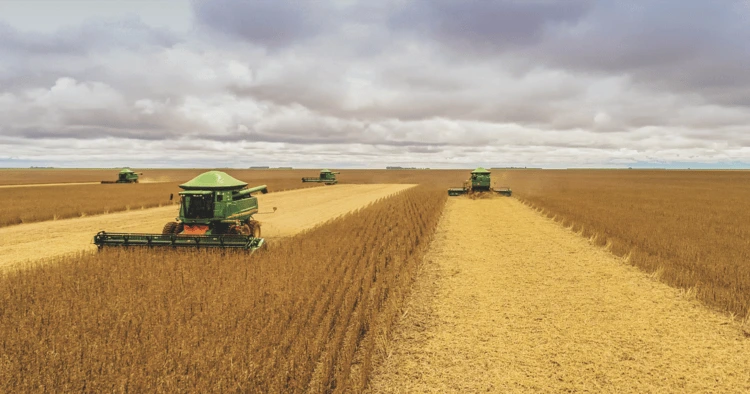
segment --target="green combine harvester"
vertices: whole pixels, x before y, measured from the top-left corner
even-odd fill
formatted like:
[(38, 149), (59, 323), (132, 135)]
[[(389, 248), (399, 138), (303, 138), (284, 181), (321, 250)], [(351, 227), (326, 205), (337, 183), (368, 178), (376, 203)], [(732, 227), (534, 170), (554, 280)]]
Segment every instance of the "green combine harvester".
[(495, 192), (510, 197), (512, 194), (512, 190), (508, 187), (504, 187), (497, 189), (493, 189), (491, 186), (491, 178), (490, 176), (491, 172), (481, 167), (480, 167), (471, 172), (471, 176), (469, 180), (465, 181), (463, 188), (452, 188), (448, 189), (449, 196), (457, 196), (467, 194), (490, 192)]
[(323, 183), (326, 185), (333, 185), (337, 183), (336, 175), (341, 173), (339, 172), (333, 172), (327, 169), (321, 170), (318, 178), (312, 177), (303, 177), (301, 182), (318, 182)]
[(125, 183), (138, 183), (139, 174), (140, 176), (143, 173), (137, 173), (128, 168), (124, 168), (119, 172), (117, 181), (101, 181), (102, 184)]
[(161, 234), (113, 233), (102, 231), (95, 235), (94, 242), (99, 248), (111, 246), (145, 246), (152, 247), (159, 246), (209, 248), (238, 248), (253, 251), (264, 245), (260, 223), (252, 218), (258, 211), (259, 206), (257, 198), (251, 195), (256, 192), (267, 193), (266, 184), (246, 189), (247, 183), (238, 180), (223, 172), (217, 171), (209, 171), (198, 176), (188, 182), (181, 185), (179, 217), (173, 222), (165, 223)]

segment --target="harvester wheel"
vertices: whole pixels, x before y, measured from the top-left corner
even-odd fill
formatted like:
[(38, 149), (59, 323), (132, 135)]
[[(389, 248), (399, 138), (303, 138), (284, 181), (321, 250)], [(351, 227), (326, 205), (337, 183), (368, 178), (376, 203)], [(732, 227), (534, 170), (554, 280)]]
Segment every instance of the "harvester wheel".
[(249, 230), (250, 230), (249, 234), (253, 236), (255, 238), (260, 238), (261, 236), (261, 226), (260, 222), (253, 220), (252, 220), (248, 222)]
[(164, 225), (162, 232), (162, 234), (171, 234), (175, 233), (176, 227), (177, 229), (178, 223), (176, 222), (169, 222)]

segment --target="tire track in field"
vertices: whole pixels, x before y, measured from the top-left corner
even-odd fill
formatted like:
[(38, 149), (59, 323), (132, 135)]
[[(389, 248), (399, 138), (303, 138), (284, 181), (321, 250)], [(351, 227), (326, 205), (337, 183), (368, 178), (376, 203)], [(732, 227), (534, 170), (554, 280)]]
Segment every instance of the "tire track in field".
[[(165, 223), (174, 220), (178, 213), (178, 204), (164, 207), (136, 210), (79, 218), (23, 224), (0, 228), (0, 270), (23, 266), (25, 262), (34, 262), (62, 255), (97, 249), (92, 243), (94, 235), (101, 230), (116, 232), (160, 233)], [(370, 184), (366, 185), (341, 185), (311, 188), (265, 194), (258, 194), (260, 213), (254, 217), (262, 223), (262, 237), (269, 238), (290, 236), (311, 228), (319, 224), (367, 205), (381, 198), (387, 197), (414, 186), (403, 184)], [(273, 213), (272, 207), (278, 207), (277, 211)]]
[(461, 197), (449, 200), (434, 241), (391, 342), (382, 346), (387, 358), (375, 371), (369, 391), (406, 393), (421, 392), (701, 392), (750, 393), (750, 341), (738, 323), (706, 308), (683, 291), (668, 287), (556, 223), (540, 215), (514, 199), (471, 200)]

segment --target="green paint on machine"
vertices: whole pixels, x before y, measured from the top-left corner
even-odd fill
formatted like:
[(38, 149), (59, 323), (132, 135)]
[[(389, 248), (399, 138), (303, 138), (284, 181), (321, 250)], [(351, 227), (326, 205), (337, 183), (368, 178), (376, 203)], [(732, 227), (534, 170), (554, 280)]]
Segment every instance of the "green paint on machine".
[(452, 188), (448, 189), (449, 196), (457, 196), (465, 194), (491, 192), (495, 192), (510, 197), (512, 194), (512, 190), (508, 187), (504, 187), (497, 189), (493, 189), (491, 183), (491, 172), (482, 167), (478, 167), (470, 173), (470, 178), (464, 182), (464, 186), (460, 188)]
[(323, 183), (327, 185), (333, 185), (338, 183), (336, 175), (341, 173), (339, 172), (334, 172), (327, 169), (324, 169), (320, 171), (319, 177), (303, 177), (301, 182), (318, 182)]
[(239, 248), (255, 250), (264, 245), (264, 241), (261, 237), (261, 225), (251, 217), (259, 211), (258, 199), (251, 194), (258, 192), (267, 193), (267, 185), (246, 188), (247, 183), (236, 179), (221, 171), (208, 171), (181, 185), (179, 217), (173, 222), (166, 223), (161, 234), (134, 234), (99, 232), (94, 239), (94, 243), (101, 248), (105, 246), (171, 246)]
[(124, 168), (118, 173), (118, 177), (116, 181), (101, 181), (102, 184), (123, 183), (138, 183), (139, 175), (142, 175), (142, 173), (137, 173), (128, 168)]

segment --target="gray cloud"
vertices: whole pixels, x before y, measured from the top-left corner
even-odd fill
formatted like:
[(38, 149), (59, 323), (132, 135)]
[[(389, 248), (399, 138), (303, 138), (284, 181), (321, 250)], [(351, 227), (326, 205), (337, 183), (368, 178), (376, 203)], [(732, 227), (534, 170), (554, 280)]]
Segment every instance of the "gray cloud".
[(662, 1), (602, 2), (588, 15), (585, 21), (575, 28), (558, 30), (534, 51), (534, 57), (544, 59), (553, 66), (582, 71), (605, 73), (624, 73), (632, 76), (637, 83), (659, 89), (668, 89), (684, 92), (693, 92), (724, 103), (748, 104), (750, 96), (747, 86), (750, 81), (750, 68), (746, 67), (750, 61), (750, 5), (745, 1), (707, 2), (698, 0)]
[(195, 15), (199, 22), (210, 29), (237, 37), (262, 46), (275, 47), (283, 46), (307, 39), (318, 34), (327, 27), (326, 20), (329, 13), (333, 11), (328, 2), (313, 2), (290, 0), (268, 0), (252, 1), (217, 0), (213, 1), (195, 1)]
[(391, 17), (390, 22), (392, 27), (409, 31), (421, 36), (428, 36), (437, 42), (450, 45), (459, 52), (478, 52), (482, 54), (492, 51), (501, 51), (508, 48), (517, 48), (537, 43), (543, 36), (545, 32), (558, 26), (574, 24), (586, 14), (594, 2), (582, 0), (559, 1), (535, 0), (503, 0), (495, 1), (473, 0), (460, 1), (442, 0), (414, 0), (406, 3), (402, 9)]
[(0, 20), (0, 51), (3, 55), (0, 61), (0, 86), (5, 92), (31, 87), (41, 87), (52, 83), (61, 77), (71, 77), (81, 80), (85, 80), (104, 76), (112, 70), (103, 69), (93, 58), (99, 55), (114, 54), (121, 52), (137, 53), (139, 54), (157, 51), (176, 45), (182, 40), (171, 32), (146, 25), (138, 19), (124, 18), (115, 20), (96, 20), (88, 21), (79, 26), (62, 28), (54, 32), (20, 31)]

